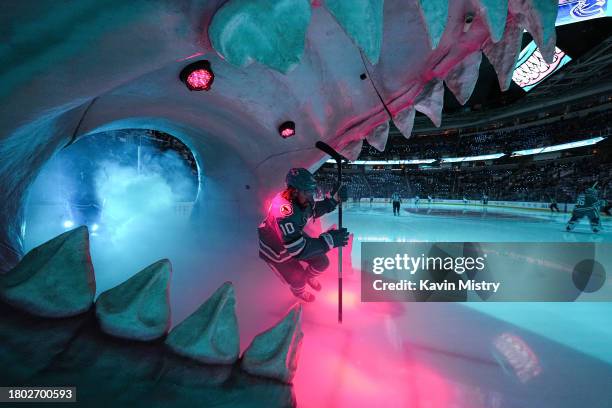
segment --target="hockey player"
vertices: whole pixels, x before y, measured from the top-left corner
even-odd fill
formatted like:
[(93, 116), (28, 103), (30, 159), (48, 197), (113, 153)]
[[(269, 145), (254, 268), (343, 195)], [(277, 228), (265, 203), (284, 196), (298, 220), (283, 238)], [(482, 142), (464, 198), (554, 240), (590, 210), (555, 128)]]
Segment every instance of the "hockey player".
[(561, 211), (559, 210), (556, 198), (552, 197), (551, 198), (551, 199), (549, 207), (551, 211), (551, 213), (553, 213), (555, 209), (558, 213), (559, 212)]
[(608, 197), (608, 186), (609, 180), (606, 180), (603, 184), (601, 189), (602, 193), (601, 194), (602, 198), (600, 201), (600, 206), (601, 212), (609, 216), (612, 216), (612, 202), (609, 200), (604, 199), (603, 197)]
[(417, 194), (414, 199), (415, 206), (418, 206), (420, 199), (420, 198)]
[(391, 197), (393, 209), (393, 214), (399, 216), (400, 214), (400, 208), (401, 198), (398, 192), (394, 192)]
[(584, 217), (588, 217), (590, 222), (592, 231), (596, 233), (601, 229), (601, 221), (599, 211), (600, 202), (598, 199), (598, 192), (596, 188), (596, 183), (591, 187), (586, 189), (586, 191), (580, 193), (570, 219), (566, 227), (566, 231), (572, 231), (577, 223)]
[[(322, 290), (317, 277), (330, 265), (326, 253), (332, 248), (347, 245), (349, 234), (346, 228), (329, 230), (316, 238), (308, 236), (303, 230), (308, 220), (312, 218), (317, 218), (334, 210), (339, 202), (333, 198), (328, 198), (315, 202), (313, 196), (316, 189), (316, 182), (312, 174), (304, 168), (291, 168), (286, 177), (286, 189), (275, 196), (269, 208), (267, 216), (258, 228), (259, 240), (259, 255), (290, 287), (293, 294), (304, 302), (313, 302), (316, 296), (306, 290), (306, 283), (316, 291)], [(338, 195), (341, 200), (346, 200), (346, 189), (340, 188)], [(306, 263), (306, 268), (300, 262)]]

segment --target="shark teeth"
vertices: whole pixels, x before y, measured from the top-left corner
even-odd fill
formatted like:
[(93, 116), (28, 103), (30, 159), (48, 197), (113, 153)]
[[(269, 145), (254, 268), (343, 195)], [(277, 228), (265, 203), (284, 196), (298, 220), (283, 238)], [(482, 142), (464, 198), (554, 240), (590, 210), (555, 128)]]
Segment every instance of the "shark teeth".
[(352, 161), (356, 160), (361, 152), (363, 143), (362, 139), (358, 140), (355, 140), (348, 143), (340, 152), (343, 156)]
[(45, 317), (67, 317), (77, 315), (90, 309), (94, 299), (96, 287), (94, 271), (89, 250), (89, 239), (87, 227), (82, 226), (73, 230), (66, 232), (31, 250), (21, 261), (18, 265), (6, 274), (0, 276), (0, 297), (10, 304), (20, 309), (35, 315)]
[(296, 304), (276, 325), (256, 336), (242, 355), (241, 368), (251, 374), (275, 379), (289, 384), (294, 376), (297, 366), (303, 333), (301, 329), (302, 313), (302, 304)]
[[(153, 353), (153, 359), (166, 359), (169, 367), (161, 374), (174, 383), (202, 386), (221, 384), (229, 378), (240, 352), (239, 330), (235, 310), (236, 300), (232, 282), (226, 282), (193, 313), (171, 331), (164, 342), (152, 342), (167, 334), (170, 324), (169, 284), (172, 271), (170, 260), (163, 259), (148, 266), (121, 284), (102, 293), (95, 303), (95, 319), (87, 323), (94, 314), (81, 314), (84, 318), (68, 325), (71, 333), (81, 324), (115, 337), (143, 342), (137, 353), (148, 353), (155, 348), (170, 352), (164, 357)], [(16, 313), (33, 312), (43, 317), (64, 317), (90, 310), (95, 292), (93, 270), (89, 256), (87, 227), (80, 227), (60, 235), (28, 253), (19, 265), (6, 275), (0, 275), (2, 297), (16, 307)], [(303, 335), (301, 327), (302, 305), (296, 304), (276, 325), (257, 335), (242, 356), (241, 367), (246, 373), (290, 383), (295, 374)], [(101, 334), (97, 331), (88, 333), (80, 344), (93, 354), (107, 353), (91, 346)], [(105, 342), (109, 349), (127, 347), (132, 343)], [(58, 343), (65, 344), (68, 340), (63, 336)], [(1, 311), (11, 307), (0, 303)], [(25, 301), (15, 293), (27, 295)], [(78, 297), (69, 291), (78, 289)], [(30, 298), (39, 299), (38, 303), (32, 302)]]
[(144, 341), (154, 340), (166, 334), (170, 326), (169, 284), (172, 268), (169, 260), (163, 259), (147, 267), (123, 283), (102, 293), (96, 301), (96, 313), (101, 329), (108, 334), (118, 337)]
[(389, 121), (388, 121), (376, 127), (371, 133), (366, 136), (366, 139), (368, 143), (379, 151), (384, 151), (388, 139), (390, 126)]
[(230, 282), (226, 282), (205, 302), (193, 313), (171, 331), (166, 340), (166, 344), (176, 353), (207, 364), (233, 364), (239, 357), (239, 331), (235, 309), (236, 301), (233, 287)]
[(448, 17), (448, 0), (418, 0), (419, 9), (423, 18), (425, 28), (426, 28), (430, 42), (431, 48), (434, 49), (437, 47), (445, 29)]
[(414, 105), (416, 110), (427, 115), (436, 127), (440, 127), (441, 123), (444, 93), (444, 88), (442, 80), (438, 79), (434, 79), (427, 83), (422, 91), (416, 99)]
[(228, 0), (215, 12), (208, 30), (208, 35), (215, 50), (229, 62), (234, 65), (241, 67), (245, 67), (256, 61), (282, 73), (286, 73), (293, 69), (299, 62), (304, 51), (305, 38), (311, 16), (311, 6), (307, 0), (278, 0), (274, 2), (262, 2), (258, 3), (233, 0)]
[(558, 0), (511, 0), (509, 6), (510, 12), (518, 16), (522, 27), (525, 27), (532, 36), (540, 51), (545, 61), (549, 63), (553, 62), (555, 52), (556, 34), (555, 23), (558, 11)]
[(415, 115), (416, 112), (414, 107), (410, 106), (396, 114), (393, 119), (395, 125), (406, 139), (410, 138), (414, 123)]
[(508, 11), (508, 0), (476, 0), (480, 10), (480, 15), (482, 15), (491, 35), (492, 42), (497, 42), (502, 38), (506, 23)]
[(493, 66), (497, 74), (500, 87), (502, 91), (506, 91), (510, 86), (513, 72), (515, 68), (520, 49), (523, 31), (521, 27), (514, 21), (509, 19), (507, 22), (505, 32), (501, 41), (494, 43), (488, 40), (483, 47), (483, 52), (489, 61)]
[(334, 17), (338, 23), (355, 43), (365, 54), (370, 62), (375, 65), (378, 62), (382, 43), (383, 23), (383, 0), (369, 0), (354, 2), (349, 2), (345, 0), (325, 0), (325, 6)]
[(454, 94), (458, 102), (463, 105), (468, 101), (474, 89), (478, 79), (480, 66), (482, 58), (482, 53), (478, 51), (467, 57), (450, 71), (444, 81), (449, 90)]

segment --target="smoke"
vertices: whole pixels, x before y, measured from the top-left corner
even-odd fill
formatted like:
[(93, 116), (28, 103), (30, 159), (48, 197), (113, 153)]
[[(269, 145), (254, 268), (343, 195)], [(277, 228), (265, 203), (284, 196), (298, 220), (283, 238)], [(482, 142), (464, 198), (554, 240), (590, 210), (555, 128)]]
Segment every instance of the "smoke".
[[(155, 146), (142, 144), (137, 133), (124, 138), (107, 134), (85, 138), (57, 153), (46, 165), (31, 188), (25, 210), (26, 226), (24, 235), (25, 249), (29, 250), (70, 229), (85, 224), (89, 227), (91, 254), (96, 276), (97, 295), (122, 283), (147, 266), (160, 259), (167, 258), (173, 263), (169, 295), (172, 313), (172, 324), (179, 323), (203, 303), (223, 281), (236, 283), (237, 313), (240, 317), (241, 347), (245, 348), (255, 335), (276, 322), (279, 308), (285, 310), (296, 301), (291, 293), (258, 256), (255, 224), (246, 226), (241, 217), (241, 205), (250, 206), (224, 194), (217, 184), (225, 183), (223, 179), (208, 178), (197, 214), (190, 215), (198, 188), (198, 179), (182, 156), (170, 149), (163, 152)], [(75, 223), (67, 229), (62, 224), (69, 219)], [(219, 215), (218, 207), (224, 208), (224, 215)]]
[[(175, 150), (160, 151), (156, 146), (121, 142), (111, 135), (100, 135), (84, 139), (61, 151), (45, 166), (32, 187), (26, 209), (25, 247), (27, 251), (69, 229), (84, 224), (89, 227), (92, 260), (95, 268), (98, 294), (122, 282), (148, 265), (162, 258), (183, 259), (192, 243), (189, 218), (197, 190), (197, 179), (182, 157)], [(71, 227), (63, 226), (68, 222), (74, 223)]]

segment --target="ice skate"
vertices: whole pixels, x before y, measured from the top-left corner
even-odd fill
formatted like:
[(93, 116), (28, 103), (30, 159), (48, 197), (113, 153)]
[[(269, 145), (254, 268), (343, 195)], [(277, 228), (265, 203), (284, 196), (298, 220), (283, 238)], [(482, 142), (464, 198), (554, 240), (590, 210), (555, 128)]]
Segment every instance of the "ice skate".
[(307, 280), (307, 284), (313, 289), (316, 291), (320, 291), (322, 287), (321, 283), (314, 277), (309, 277)]
[(303, 292), (299, 294), (294, 292), (294, 296), (295, 296), (302, 301), (308, 303), (312, 302), (315, 300), (315, 296), (311, 293), (307, 291), (303, 291)]

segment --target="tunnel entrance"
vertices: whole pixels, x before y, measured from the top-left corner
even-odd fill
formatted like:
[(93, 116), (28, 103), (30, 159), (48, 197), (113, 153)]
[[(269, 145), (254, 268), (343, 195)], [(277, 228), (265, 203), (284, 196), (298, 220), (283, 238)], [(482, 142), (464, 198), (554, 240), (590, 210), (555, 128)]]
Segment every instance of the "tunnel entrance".
[(166, 133), (151, 130), (129, 129), (94, 134), (83, 138), (59, 151), (43, 168), (30, 189), (25, 210), (25, 220), (22, 232), (25, 252), (66, 231), (84, 224), (89, 228), (91, 252), (96, 265), (96, 275), (100, 289), (117, 280), (123, 280), (143, 267), (159, 259), (173, 255), (173, 250), (187, 234), (188, 223), (199, 189), (199, 173), (195, 157), (189, 148), (178, 139)]

